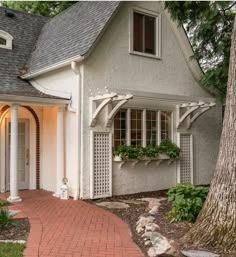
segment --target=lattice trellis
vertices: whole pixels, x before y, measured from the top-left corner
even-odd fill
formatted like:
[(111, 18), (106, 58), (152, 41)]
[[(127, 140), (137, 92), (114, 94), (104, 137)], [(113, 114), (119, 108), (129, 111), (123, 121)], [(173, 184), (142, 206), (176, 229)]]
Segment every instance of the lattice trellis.
[(182, 156), (180, 160), (179, 177), (179, 181), (177, 182), (184, 183), (193, 183), (193, 165), (192, 142), (192, 136), (193, 135), (189, 134), (180, 133), (180, 147), (182, 151)]
[(112, 143), (111, 138), (111, 134), (109, 133), (100, 133), (94, 132), (93, 134), (92, 159), (93, 157), (92, 170), (92, 198), (95, 198), (108, 197), (112, 195), (112, 187), (111, 189), (112, 183), (112, 151), (111, 147)]

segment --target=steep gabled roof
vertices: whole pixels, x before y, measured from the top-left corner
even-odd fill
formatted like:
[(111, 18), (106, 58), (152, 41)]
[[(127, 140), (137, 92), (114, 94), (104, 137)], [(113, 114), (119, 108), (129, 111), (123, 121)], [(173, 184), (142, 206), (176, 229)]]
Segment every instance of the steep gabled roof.
[[(13, 36), (13, 45), (12, 49), (6, 49), (0, 48), (0, 94), (5, 94), (19, 96), (25, 96), (45, 98), (55, 98), (42, 93), (29, 84), (30, 83), (19, 78), (20, 72), (23, 68), (29, 56), (32, 49), (35, 44), (41, 30), (44, 25), (48, 20), (48, 18), (40, 16), (33, 15), (26, 13), (13, 10), (9, 10), (8, 8), (0, 7), (0, 29), (8, 33)], [(10, 17), (6, 16), (6, 11), (13, 13), (15, 17)]]
[(32, 52), (28, 62), (29, 67), (26, 75), (46, 68), (69, 59), (76, 56), (84, 56), (91, 48), (113, 14), (117, 9), (119, 5), (119, 1), (97, 1), (99, 2), (91, 1), (84, 2), (78, 2), (60, 14), (56, 16), (46, 23), (42, 30), (37, 42), (35, 48)]

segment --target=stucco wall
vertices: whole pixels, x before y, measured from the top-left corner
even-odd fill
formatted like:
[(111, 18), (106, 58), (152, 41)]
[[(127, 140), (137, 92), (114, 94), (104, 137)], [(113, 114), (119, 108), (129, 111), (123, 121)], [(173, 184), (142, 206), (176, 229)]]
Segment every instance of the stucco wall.
[[(46, 90), (45, 93), (53, 95), (56, 95), (63, 98), (64, 97), (63, 93), (65, 93), (70, 94), (66, 96), (71, 96), (72, 106), (75, 107), (77, 106), (77, 86), (75, 73), (71, 70), (70, 66), (68, 66), (49, 72), (43, 75), (39, 76), (32, 81), (32, 85), (39, 86), (38, 89), (41, 90)], [(60, 93), (62, 93), (63, 94), (61, 96)]]
[[(104, 128), (108, 113), (108, 107), (99, 115), (97, 124), (95, 128), (90, 128), (91, 114), (91, 108), (90, 96), (110, 92), (132, 93), (134, 97), (127, 106), (140, 108), (161, 109), (170, 108), (174, 113), (175, 119), (175, 109), (177, 102), (173, 100), (176, 95), (179, 101), (184, 102), (184, 97), (192, 97), (192, 101), (211, 97), (198, 83), (193, 76), (176, 36), (159, 2), (124, 2), (119, 11), (89, 56), (83, 63), (80, 85), (82, 92), (82, 130), (81, 155), (82, 171), (80, 184), (81, 188), (81, 198), (90, 198), (90, 184), (91, 158), (92, 154), (90, 150), (91, 145), (90, 130), (112, 132), (112, 128)], [(217, 154), (221, 124), (221, 112), (220, 107), (214, 108), (200, 117), (191, 130), (193, 134), (194, 156), (194, 184), (208, 184), (214, 169)], [(158, 167), (153, 162), (149, 167), (139, 164), (132, 169), (128, 163), (120, 171), (117, 164), (113, 162), (113, 194), (124, 194), (145, 191), (165, 189), (176, 183), (176, 162), (169, 166), (165, 162)], [(161, 59), (151, 58), (134, 55), (129, 53), (129, 9), (132, 5), (161, 13), (162, 24), (161, 53)], [(43, 113), (43, 120), (41, 154), (41, 185), (43, 189), (54, 191), (56, 186), (56, 108), (45, 107)], [(68, 93), (72, 95), (72, 107), (76, 108), (78, 104), (78, 85), (75, 75), (69, 66), (38, 77), (35, 81), (42, 88), (59, 93)], [(76, 142), (77, 138), (76, 123), (77, 116), (73, 113), (68, 113), (66, 120), (66, 174), (69, 180), (70, 192), (72, 196), (76, 187), (78, 170)], [(173, 140), (176, 141), (176, 129), (174, 129)], [(185, 128), (178, 130), (186, 132)], [(170, 97), (173, 101), (169, 102)]]
[[(89, 113), (87, 108), (90, 104), (89, 97), (91, 94), (96, 95), (100, 93), (122, 91), (128, 93), (132, 91), (134, 98), (136, 93), (145, 92), (145, 94), (155, 98), (151, 93), (157, 93), (169, 95), (188, 96), (196, 97), (196, 99), (207, 97), (211, 97), (195, 80), (185, 59), (183, 53), (175, 36), (168, 20), (158, 2), (136, 2), (128, 3), (124, 3), (119, 12), (110, 25), (88, 59), (84, 63), (84, 107), (85, 105), (83, 125), (84, 132), (83, 136), (84, 144), (83, 152), (88, 154), (90, 146), (90, 129), (89, 125), (91, 118), (91, 113)], [(194, 138), (194, 182), (197, 184), (208, 184), (214, 169), (218, 148), (220, 130), (221, 112), (220, 108), (213, 108), (211, 112), (205, 114), (197, 121), (192, 130)], [(158, 59), (145, 57), (129, 54), (129, 7), (133, 5), (162, 13), (162, 59)], [(176, 163), (170, 166), (163, 164), (158, 168), (153, 164), (146, 168), (143, 164), (139, 164), (134, 168), (130, 168), (130, 163), (119, 171), (117, 163), (113, 163), (113, 194), (123, 194), (154, 190), (165, 189), (176, 183)], [(90, 190), (90, 162), (91, 155), (84, 154), (83, 177), (83, 197), (88, 199)], [(138, 99), (134, 105), (140, 108), (148, 108), (158, 109), (160, 99), (156, 98), (156, 102), (149, 103), (147, 98), (144, 97), (139, 103)], [(100, 124), (92, 129), (96, 131), (113, 131), (103, 127), (105, 126), (99, 118)], [(106, 120), (108, 108), (105, 109), (99, 116)], [(172, 140), (176, 141), (176, 132)], [(132, 99), (128, 104), (132, 106)], [(171, 108), (175, 109), (174, 103)]]

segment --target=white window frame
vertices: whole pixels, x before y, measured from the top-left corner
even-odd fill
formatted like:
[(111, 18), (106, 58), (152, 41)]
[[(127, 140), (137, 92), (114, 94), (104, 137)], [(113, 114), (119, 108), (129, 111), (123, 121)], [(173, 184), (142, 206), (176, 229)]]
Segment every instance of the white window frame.
[[(141, 109), (137, 107), (131, 107), (127, 108), (121, 108), (125, 110), (126, 110), (126, 145), (131, 145), (131, 110), (137, 110), (142, 111), (142, 146), (145, 147), (146, 147), (146, 116), (147, 111), (152, 111), (156, 112), (157, 118), (157, 125), (156, 140), (158, 146), (161, 142), (161, 112), (170, 112), (171, 114), (171, 123), (170, 127), (171, 131), (170, 136), (170, 140), (173, 141), (174, 139), (174, 125), (173, 114), (173, 110), (169, 109), (163, 109), (145, 108)], [(112, 130), (114, 135), (114, 121), (113, 124), (113, 128)], [(113, 147), (114, 145), (114, 137), (113, 138)]]
[(0, 48), (8, 49), (12, 49), (12, 44), (13, 38), (8, 32), (1, 30), (0, 31), (0, 38), (2, 38), (6, 40), (6, 45), (4, 44), (0, 44)]
[[(129, 39), (130, 37), (129, 46), (129, 53), (131, 54), (143, 56), (152, 58), (161, 59), (161, 14), (153, 11), (138, 7), (132, 7), (131, 9), (130, 7), (129, 30)], [(139, 52), (138, 51), (134, 51), (133, 40), (133, 16), (134, 12), (136, 12), (144, 15), (151, 16), (155, 18), (155, 54)]]

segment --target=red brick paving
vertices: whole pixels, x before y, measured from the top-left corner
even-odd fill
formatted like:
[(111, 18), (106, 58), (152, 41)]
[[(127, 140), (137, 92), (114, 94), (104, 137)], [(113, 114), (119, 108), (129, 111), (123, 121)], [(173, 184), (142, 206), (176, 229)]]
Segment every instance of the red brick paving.
[[(23, 200), (21, 203), (15, 203), (11, 208), (23, 210), (17, 217), (29, 217), (31, 227), (26, 249), (24, 252), (24, 257), (145, 257), (132, 240), (128, 225), (111, 213), (82, 201), (75, 201), (71, 199), (67, 201), (58, 199), (54, 197), (48, 192), (40, 190), (35, 190), (31, 191), (20, 191), (20, 195)], [(5, 196), (0, 194), (0, 198)]]

